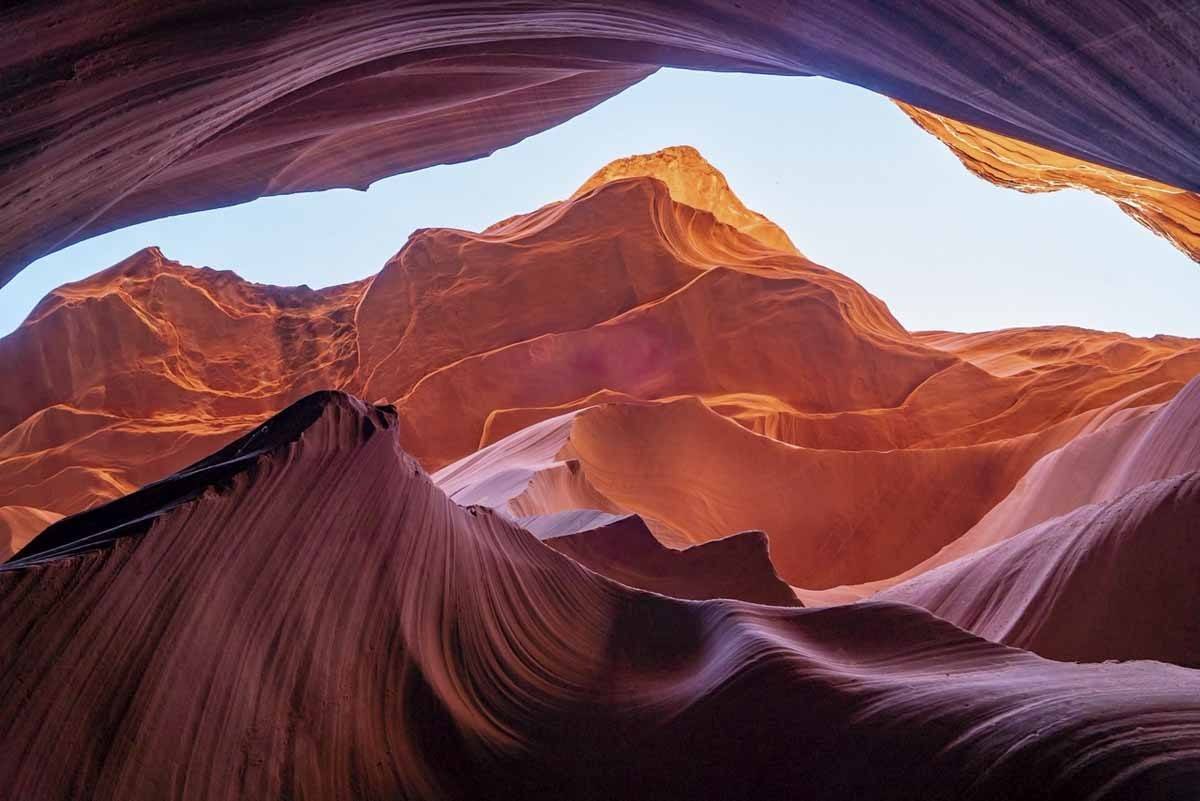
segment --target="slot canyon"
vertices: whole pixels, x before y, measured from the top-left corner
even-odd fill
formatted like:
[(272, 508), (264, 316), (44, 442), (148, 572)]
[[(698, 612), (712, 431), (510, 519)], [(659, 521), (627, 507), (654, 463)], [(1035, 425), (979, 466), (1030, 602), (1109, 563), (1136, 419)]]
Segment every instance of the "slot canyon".
[[(645, 153), (631, 148), (543, 206), (507, 208), (478, 231), (449, 226), (387, 231), (384, 263), (331, 266), (322, 286), (276, 285), (182, 259), (154, 243), (39, 294), (0, 342), (0, 793), (11, 799), (850, 799), (1167, 801), (1200, 795), (1200, 332), (1123, 333), (1067, 323), (960, 331), (911, 326), (883, 294), (761, 207), (712, 153), (682, 142)], [(140, 223), (301, 193), (368, 186), (393, 176), (479, 160), (603, 108), (669, 68), (835, 80), (871, 91), (971, 181), (1008, 193), (1088, 192), (1172, 258), (1200, 262), (1200, 10), (1191, 0), (832, 2), (723, 1), (176, 2), (31, 0), (0, 11), (0, 296), (30, 275), (53, 275), (50, 257)], [(1153, 265), (1121, 264), (1153, 286)]]

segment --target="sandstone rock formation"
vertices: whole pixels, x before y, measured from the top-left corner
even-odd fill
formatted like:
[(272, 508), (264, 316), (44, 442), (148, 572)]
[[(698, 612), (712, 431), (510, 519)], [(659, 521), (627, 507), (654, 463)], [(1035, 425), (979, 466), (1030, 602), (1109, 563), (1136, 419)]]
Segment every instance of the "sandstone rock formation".
[(382, 0), (308, 0), (243, 7), (209, 3), (112, 4), (106, 0), (41, 1), (21, 3), (0, 17), (0, 108), (7, 121), (0, 143), (0, 285), (40, 255), (90, 236), (142, 220), (281, 193), (341, 186), (360, 187), (403, 170), (478, 157), (575, 115), (648, 75), (657, 65), (824, 76), (853, 83), (964, 123), (1190, 191), (1200, 190), (1197, 108), (1200, 89), (1197, 16), (1191, 4), (1116, 0), (1002, 4), (974, 0), (921, 4), (851, 0), (779, 4), (645, 0), (600, 6), (583, 0), (543, 0), (515, 5), (501, 0), (460, 0), (400, 5)]
[(800, 254), (786, 232), (760, 213), (747, 208), (733, 192), (724, 175), (704, 159), (695, 148), (688, 146), (667, 147), (655, 153), (632, 156), (615, 160), (598, 171), (583, 184), (572, 197), (580, 197), (603, 185), (619, 179), (633, 177), (653, 177), (665, 183), (673, 200), (684, 205), (710, 212), (720, 222), (737, 229), (774, 250)]
[(571, 795), (755, 799), (805, 790), (818, 799), (1179, 798), (1200, 781), (1200, 673), (1160, 663), (1072, 665), (989, 643), (911, 606), (878, 603), (819, 610), (788, 609), (726, 601), (688, 602), (630, 589), (591, 573), (495, 514), (451, 503), (399, 446), (394, 412), (333, 392), (303, 399), (207, 459), (125, 498), (52, 525), (0, 571), (0, 708), (0, 781), (15, 797), (119, 799), (274, 797), (556, 798)]
[(648, 590), (676, 598), (698, 600), (724, 598), (778, 606), (800, 606), (794, 593), (776, 574), (769, 557), (767, 536), (762, 532), (744, 532), (682, 550), (673, 550), (662, 545), (640, 517), (627, 516), (593, 529), (542, 540), (551, 548), (570, 557), (573, 561), (629, 587)]
[(980, 550), (879, 593), (876, 598), (914, 604), (979, 635), (1063, 661), (1090, 661), (1149, 659), (1200, 668), (1200, 630), (1195, 612), (1200, 605), (1200, 586), (1196, 585), (1200, 505), (1200, 472), (1194, 471), (1142, 485), (1107, 503), (1086, 506), (1033, 527), (988, 549)]
[(61, 287), (41, 302), (21, 327), (0, 341), (0, 367), (22, 390), (0, 395), (0, 504), (39, 506), (37, 499), (49, 500), (45, 508), (64, 514), (78, 511), (102, 499), (116, 498), (198, 459), (304, 393), (334, 383), (354, 369), (353, 311), (362, 287), (358, 284), (321, 291), (250, 284), (232, 273), (183, 267), (151, 247), (88, 279)]
[[(371, 280), (325, 289), (266, 287), (172, 262), (153, 249), (51, 294), (1, 347), (0, 439), (0, 556), (0, 664), (0, 787), (19, 799), (709, 797), (727, 799), (1176, 799), (1196, 796), (1200, 771), (1200, 635), (1196, 630), (1197, 388), (1200, 342), (1058, 328), (969, 333), (907, 331), (864, 287), (803, 257), (784, 232), (744, 205), (695, 151), (677, 148), (608, 165), (570, 198), (477, 232), (422, 230)], [(1200, 167), (1200, 16), (1189, 2), (679, 2), (306, 0), (250, 4), (31, 1), (0, 11), (0, 286), (41, 254), (136, 221), (283, 193), (369, 183), (397, 172), (477, 157), (570, 118), (666, 66), (832, 76), (889, 95), (984, 179), (1032, 192), (1075, 185), (1101, 192), (1195, 258)]]
[(375, 277), (323, 290), (258, 286), (227, 272), (185, 267), (148, 248), (98, 275), (53, 291), (0, 347), (0, 369), (23, 387), (0, 398), (0, 548), (16, 552), (0, 569), (0, 785), (19, 798), (440, 798), (641, 797), (950, 799), (1184, 798), (1200, 784), (1200, 643), (1194, 575), (1200, 451), (1200, 341), (1055, 327), (972, 333), (907, 331), (865, 287), (804, 257), (781, 230), (746, 207), (694, 149), (674, 148), (609, 164), (570, 198), (474, 232), (419, 230)]
[[(1149, 483), (1182, 475), (1200, 469), (1200, 379), (1193, 379), (1170, 403), (1135, 406), (1120, 401), (1093, 418), (1086, 428), (1065, 444), (1038, 460), (1003, 500), (995, 505), (968, 531), (925, 560), (895, 576), (855, 586), (842, 586), (823, 592), (800, 592), (801, 596), (816, 604), (838, 602), (866, 597), (1007, 540), (1050, 519), (1093, 504), (1113, 501)], [(1183, 529), (1173, 533), (1185, 537)]]
[(931, 113), (904, 103), (897, 104), (919, 126), (945, 143), (969, 171), (995, 184), (1031, 193), (1055, 191), (1066, 188), (1082, 188), (1110, 198), (1127, 214), (1166, 239), (1196, 261), (1200, 261), (1200, 194), (1069, 156), (1019, 140)]
[(201, 457), (307, 392), (332, 385), (395, 406), (403, 444), (457, 503), (488, 507), (545, 536), (572, 534), (636, 513), (662, 544), (692, 548), (746, 530), (766, 531), (775, 570), (813, 602), (859, 597), (994, 538), (980, 533), (1012, 500), (1037, 461), (1119, 420), (1147, 415), (1200, 371), (1200, 343), (1176, 337), (1144, 339), (1064, 327), (970, 334), (910, 333), (864, 287), (803, 257), (782, 233), (747, 208), (694, 149), (674, 148), (608, 165), (571, 198), (474, 233), (447, 229), (419, 230), (373, 279), (322, 290), (257, 286), (226, 272), (183, 267), (151, 248), (92, 278), (55, 290), (0, 347), (0, 365), (27, 387), (0, 402), (0, 503), (68, 514), (120, 497)]
[(48, 526), (63, 516), (46, 510), (20, 506), (0, 506), (0, 561), (6, 560)]

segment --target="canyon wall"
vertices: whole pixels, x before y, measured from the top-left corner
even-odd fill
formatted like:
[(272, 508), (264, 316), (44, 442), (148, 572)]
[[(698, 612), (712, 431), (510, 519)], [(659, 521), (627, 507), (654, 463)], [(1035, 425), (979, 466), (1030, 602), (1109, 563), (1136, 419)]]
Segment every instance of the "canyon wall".
[(1200, 127), (1194, 111), (1200, 94), (1200, 23), (1193, 3), (1126, 0), (998, 3), (981, 0), (922, 2), (855, 0), (753, 3), (649, 0), (600, 6), (579, 0), (514, 4), (501, 0), (397, 4), (380, 0), (331, 0), (246, 5), (221, 2), (146, 3), (78, 0), (68, 3), (24, 2), (0, 14), (0, 109), (7, 120), (0, 145), (0, 286), (37, 257), (87, 237), (147, 219), (289, 192), (367, 185), (390, 174), (481, 156), (566, 120), (643, 78), (660, 65), (828, 77), (853, 83), (945, 117), (1184, 190), (1200, 190)]
[[(1008, 537), (1045, 517), (1005, 510), (1044, 508), (1017, 499), (1048, 490), (1042, 461), (1128, 421), (1145, 423), (1200, 371), (1200, 341), (1170, 337), (1145, 338), (1062, 327), (963, 334), (907, 331), (865, 287), (804, 257), (784, 232), (741, 202), (720, 172), (692, 148), (672, 148), (608, 164), (567, 200), (503, 220), (479, 233), (447, 229), (418, 230), (375, 277), (323, 290), (258, 286), (227, 272), (186, 267), (150, 248), (95, 276), (54, 290), (15, 333), (0, 340), (0, 367), (24, 387), (0, 400), (0, 506), (66, 515), (97, 507), (181, 469), (313, 390), (332, 387), (395, 406), (401, 443), (457, 502), (493, 508), (518, 524), (567, 536), (585, 516), (593, 530), (614, 517), (637, 515), (664, 546), (691, 549), (747, 530), (765, 531), (774, 568), (810, 602), (863, 595), (1000, 538), (994, 520), (1009, 519)], [(23, 530), (46, 520), (21, 513)], [(1086, 492), (1060, 512), (1092, 501)], [(1143, 480), (1176, 474), (1164, 467)]]

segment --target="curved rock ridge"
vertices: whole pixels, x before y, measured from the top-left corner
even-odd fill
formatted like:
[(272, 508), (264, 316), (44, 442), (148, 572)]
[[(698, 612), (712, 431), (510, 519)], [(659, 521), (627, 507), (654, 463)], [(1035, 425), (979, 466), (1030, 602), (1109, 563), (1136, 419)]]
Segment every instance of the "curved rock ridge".
[(1106, 503), (1086, 506), (1031, 528), (1007, 540), (920, 575), (876, 595), (877, 599), (914, 604), (984, 637), (1059, 660), (1093, 662), (1115, 659), (1151, 659), (1200, 668), (1200, 626), (1197, 622), (1200, 593), (1195, 577), (1200, 569), (1200, 472), (1195, 471), (1145, 484)]
[(1193, 379), (1173, 400), (1161, 407), (1145, 407), (1120, 413), (1096, 431), (1077, 438), (1039, 460), (1004, 500), (990, 511), (965, 537), (976, 548), (1006, 539), (1035, 524), (1085, 505), (1111, 500), (1145, 483), (1200, 469), (1200, 379)]
[(14, 332), (0, 340), (0, 361), (8, 372), (22, 375), (25, 392), (5, 394), (0, 401), (0, 430), (8, 430), (37, 411), (58, 405), (99, 408), (120, 416), (145, 418), (164, 413), (230, 415), (274, 412), (318, 386), (343, 383), (357, 366), (353, 312), (365, 285), (361, 282), (314, 291), (306, 287), (278, 287), (247, 282), (232, 272), (189, 267), (167, 258), (152, 246), (95, 275), (53, 290)]
[[(767, 531), (780, 576), (813, 591), (893, 578), (934, 555), (976, 525), (1039, 458), (1112, 419), (1167, 401), (1200, 370), (1200, 342), (1168, 337), (1145, 339), (1061, 327), (967, 334), (907, 332), (881, 302), (854, 281), (791, 252), (771, 248), (711, 214), (673, 199), (671, 186), (651, 176), (618, 178), (478, 233), (445, 229), (419, 230), (374, 278), (325, 290), (261, 287), (224, 272), (187, 268), (150, 249), (97, 276), (55, 291), (0, 348), (0, 367), (29, 386), (0, 405), (11, 427), (0, 433), (0, 506), (27, 506), (69, 515), (123, 495), (181, 469), (314, 388), (337, 387), (395, 406), (405, 449), (431, 470), (454, 464), (486, 446), (527, 430), (495, 452), (503, 459), (523, 451), (541, 421), (605, 405), (561, 424), (553, 449), (505, 466), (475, 458), (459, 483), (444, 485), (458, 503), (484, 505), (549, 536), (636, 512), (664, 545), (681, 549), (749, 529)], [(692, 151), (683, 159), (678, 150), (662, 159), (675, 186), (711, 187), (716, 171)], [(52, 357), (78, 339), (85, 342), (65, 364)], [(639, 157), (653, 173), (659, 157)], [(722, 188), (725, 205), (741, 203)]]
[[(634, 515), (600, 492), (589, 482), (582, 461), (569, 455), (569, 438), (580, 409), (535, 423), (434, 473), (431, 480), (459, 505), (479, 505), (500, 513), (543, 540), (565, 536), (603, 527)], [(648, 528), (660, 542), (677, 549), (685, 549), (697, 543), (643, 512), (636, 516), (639, 525)], [(626, 401), (638, 405), (646, 402)]]
[(821, 414), (799, 413), (764, 398), (743, 394), (708, 401), (712, 407), (757, 432), (782, 441), (810, 447), (877, 450), (951, 447), (1000, 441), (1110, 412), (1104, 410), (1160, 403), (1171, 399), (1200, 369), (1200, 342), (1176, 337), (1132, 338), (1127, 335), (1065, 327), (1047, 327), (969, 334), (926, 332), (914, 334), (915, 340), (957, 356), (961, 360), (932, 375), (896, 407)]
[(17, 566), (34, 564), (106, 548), (121, 539), (143, 535), (157, 518), (216, 488), (225, 488), (245, 471), (253, 469), (261, 457), (294, 444), (300, 437), (307, 437), (318, 450), (336, 448), (340, 437), (368, 437), (378, 428), (395, 429), (395, 409), (389, 406), (368, 407), (357, 399), (339, 392), (324, 390), (307, 396), (209, 456), (166, 478), (149, 484), (112, 502), (60, 520), (48, 527), (18, 552), (9, 563)]
[[(438, 368), (450, 368), (471, 356), (482, 358), (505, 347), (533, 343), (538, 336), (569, 335), (638, 310), (646, 314), (657, 301), (667, 301), (714, 268), (722, 267), (738, 273), (734, 280), (749, 280), (753, 276), (802, 281), (830, 311), (853, 321), (853, 331), (899, 351), (914, 351), (908, 335), (883, 304), (849, 279), (794, 254), (764, 249), (760, 242), (718, 221), (712, 214), (675, 201), (668, 186), (654, 178), (640, 177), (611, 181), (570, 200), (512, 218), (479, 234), (447, 229), (419, 230), (373, 280), (360, 302), (356, 317), (361, 353), (359, 374), (352, 386), (367, 397), (401, 398)], [(686, 162), (698, 184), (703, 184), (715, 170), (700, 158)], [(914, 350), (926, 360), (950, 362), (939, 354), (917, 345)], [(513, 317), (512, 304), (530, 307), (527, 315)], [(674, 181), (681, 184), (685, 176), (677, 171)], [(460, 324), (446, 327), (447, 318)]]
[(771, 539), (772, 559), (781, 575), (794, 586), (817, 588), (849, 583), (841, 577), (858, 575), (862, 581), (896, 574), (960, 536), (1005, 495), (1059, 431), (967, 447), (878, 451), (855, 451), (798, 447), (752, 433), (717, 414), (692, 398), (651, 406), (605, 405), (579, 415), (561, 455), (578, 460), (589, 484), (621, 508), (651, 517), (691, 543), (704, 542), (747, 527), (766, 531)]
[[(434, 473), (434, 479), (457, 503), (486, 505), (513, 519), (591, 509), (607, 514), (641, 514), (662, 543), (679, 549), (721, 538), (734, 531), (759, 528), (770, 536), (773, 563), (787, 582), (807, 588), (836, 586), (841, 576), (884, 579), (951, 548), (1012, 489), (1040, 455), (1105, 424), (1099, 415), (1088, 415), (1020, 437), (962, 447), (860, 451), (798, 447), (750, 432), (692, 397), (651, 403), (607, 402), (533, 424)], [(554, 522), (565, 526), (573, 522), (567, 517)], [(1137, 406), (1129, 414), (1146, 414)]]
[[(1, 504), (39, 506), (67, 514), (118, 496), (183, 466), (316, 387), (349, 386), (370, 397), (400, 401), (428, 376), (426, 388), (404, 404), (407, 419), (436, 415), (438, 372), (461, 373), (458, 363), (507, 347), (520, 354), (523, 341), (562, 334), (568, 343), (595, 325), (629, 312), (658, 326), (654, 305), (692, 284), (715, 265), (738, 264), (738, 274), (715, 285), (777, 275), (832, 301), (833, 314), (854, 322), (842, 339), (847, 346), (897, 350), (908, 364), (872, 380), (861, 403), (887, 402), (948, 357), (904, 341), (907, 336), (882, 305), (850, 280), (794, 256), (765, 254), (761, 246), (701, 211), (673, 202), (663, 184), (646, 178), (612, 182), (547, 214), (536, 211), (518, 233), (484, 234), (439, 230), (420, 232), (375, 279), (328, 289), (272, 288), (243, 282), (231, 273), (187, 268), (148, 248), (105, 272), (54, 291), (16, 332), (0, 341), (0, 368), (20, 376), (28, 391), (6, 394), (0, 405)], [(497, 388), (496, 403), (464, 410), (463, 425), (450, 428), (451, 443), (409, 443), (412, 449), (444, 464), (476, 448), (492, 412), (504, 405)], [(631, 385), (658, 395), (673, 366), (666, 364), (654, 374), (627, 375)], [(692, 340), (689, 320), (666, 320), (670, 335)], [(695, 310), (708, 281), (704, 280), (686, 303)], [(597, 348), (604, 332), (585, 337), (584, 348)], [(696, 367), (691, 380), (713, 385)], [(597, 287), (594, 293), (575, 292), (581, 282)], [(725, 331), (736, 330), (732, 314), (721, 323)], [(526, 313), (513, 315), (513, 303), (522, 304)], [(635, 335), (636, 318), (624, 334)]]
[(0, 562), (6, 560), (48, 526), (61, 518), (59, 514), (45, 510), (21, 506), (0, 506)]
[(77, 0), (67, 5), (42, 1), (21, 4), (0, 19), (0, 36), (14, 44), (0, 59), (0, 108), (8, 121), (0, 145), (0, 285), (40, 255), (101, 232), (155, 217), (238, 202), (265, 195), (342, 186), (362, 188), (387, 175), (481, 156), (569, 118), (647, 76), (657, 65), (825, 76), (860, 85), (950, 118), (1192, 191), (1200, 189), (1196, 102), (1199, 97), (1197, 17), (1189, 3), (1148, 4), (1118, 0), (1001, 4), (971, 0), (917, 6), (861, 0), (775, 4), (642, 0), (600, 7), (584, 0), (543, 0), (515, 5), (501, 0), (451, 0), (398, 7), (383, 0), (305, 0), (256, 8), (254, 15), (215, 4), (116, 5), (98, 0)]
[[(1092, 339), (1094, 352), (1061, 351), (1036, 371), (1007, 371), (998, 376), (946, 356), (946, 342), (908, 334), (861, 286), (803, 259), (750, 247), (747, 238), (674, 201), (655, 183), (626, 179), (488, 229), (490, 238), (425, 231), (383, 271), (364, 299), (359, 315), (366, 344), (364, 395), (394, 399), (407, 422), (405, 445), (433, 470), (537, 420), (605, 400), (693, 395), (752, 430), (793, 444), (824, 448), (885, 450), (901, 448), (962, 446), (1023, 436), (1145, 391), (1139, 403), (1165, 401), (1200, 369), (1198, 342), (1176, 338), (1138, 340), (1122, 335), (1061, 328), (1012, 333), (1011, 352), (1041, 336), (1046, 351), (1063, 336)], [(562, 287), (562, 305), (552, 313), (573, 316), (550, 327), (540, 306), (505, 329), (508, 297), (546, 294), (547, 287)], [(848, 382), (837, 364), (860, 364), (861, 375)], [(581, 281), (601, 289), (585, 298), (569, 287)], [(625, 282), (625, 291), (610, 295), (609, 281)], [(411, 282), (421, 288), (412, 298), (399, 290)], [(568, 267), (561, 254), (567, 246), (577, 267)], [(451, 406), (463, 415), (452, 420), (440, 412)], [(437, 360), (445, 365), (428, 373), (425, 366)], [(462, 324), (446, 327), (443, 314)]]
[(1200, 378), (1194, 379), (1168, 404), (1132, 407), (1117, 403), (1072, 439), (1038, 460), (1022, 477), (1010, 493), (962, 535), (925, 560), (894, 577), (855, 586), (840, 587), (824, 592), (801, 591), (801, 596), (814, 603), (840, 602), (866, 597), (1018, 535), (1040, 523), (1087, 505), (1110, 501), (1142, 485), (1200, 469)]
[[(481, 449), (433, 474), (432, 479), (448, 497), (463, 506), (478, 505), (497, 511), (512, 519), (528, 520), (578, 510), (587, 510), (622, 516), (626, 513), (596, 490), (588, 481), (578, 460), (564, 457), (563, 451), (569, 439), (576, 413), (569, 413), (531, 425), (491, 446)], [(556, 527), (545, 532), (547, 536), (575, 533)], [(543, 538), (540, 524), (530, 529)]]
[(1200, 261), (1200, 194), (1061, 154), (1045, 148), (947, 118), (898, 102), (899, 106), (919, 127), (941, 140), (971, 172), (992, 183), (1030, 193), (1055, 191), (1066, 188), (1086, 189), (1111, 199), (1127, 214), (1167, 240), (1195, 261)]
[(762, 531), (747, 531), (682, 550), (673, 550), (662, 545), (641, 518), (631, 514), (590, 530), (542, 539), (547, 546), (598, 573), (627, 586), (651, 591), (677, 598), (699, 600), (722, 598), (779, 606), (801, 606), (794, 593), (776, 574), (768, 553), (768, 539)]
[[(577, 413), (570, 413), (534, 424), (447, 467), (432, 476), (436, 485), (458, 504), (483, 506), (506, 516), (556, 550), (595, 571), (624, 584), (677, 597), (699, 599), (722, 597), (776, 605), (800, 605), (790, 587), (779, 578), (768, 554), (768, 540), (763, 532), (745, 532), (696, 545), (658, 521), (630, 514), (591, 485), (580, 460), (563, 457)], [(664, 546), (663, 541), (678, 546), (678, 551)]]
[(275, 287), (250, 283), (227, 271), (191, 268), (167, 259), (155, 248), (146, 248), (105, 271), (52, 291), (17, 330), (0, 340), (0, 372), (19, 381), (23, 390), (0, 395), (0, 505), (27, 505), (69, 514), (127, 493), (193, 462), (308, 392), (344, 382), (358, 364), (352, 313), (364, 286), (359, 283), (315, 291), (304, 287)]
[(572, 197), (579, 197), (602, 185), (622, 178), (646, 176), (656, 178), (666, 183), (672, 198), (679, 203), (712, 213), (717, 220), (733, 227), (773, 249), (802, 255), (782, 229), (763, 215), (746, 207), (733, 192), (723, 174), (707, 161), (692, 146), (673, 146), (652, 153), (636, 155), (615, 160), (592, 175)]
[(915, 332), (914, 336), (927, 345), (954, 353), (969, 362), (997, 376), (1044, 372), (1053, 368), (1073, 366), (1105, 369), (1116, 372), (1149, 368), (1160, 371), (1165, 360), (1196, 346), (1196, 340), (1162, 334), (1151, 337), (1134, 337), (1118, 332), (1099, 331), (1071, 326), (1043, 326), (970, 333), (935, 331)]
[(0, 780), (17, 797), (123, 799), (271, 797), (550, 798), (580, 791), (594, 796), (762, 798), (803, 792), (820, 799), (1176, 799), (1200, 780), (1200, 674), (1160, 663), (1077, 665), (1057, 663), (981, 640), (908, 605), (872, 603), (824, 610), (785, 609), (727, 601), (683, 601), (625, 588), (586, 570), (492, 513), (451, 503), (399, 447), (392, 414), (335, 392), (307, 397), (232, 446), (179, 475), (101, 509), (61, 521), (0, 570), (0, 658), (0, 742), (5, 743)]
[[(699, 271), (692, 280), (672, 293), (585, 328), (545, 334), (468, 357), (431, 372), (396, 401), (406, 423), (406, 444), (425, 464), (437, 468), (479, 447), (489, 416), (498, 409), (553, 408), (607, 391), (647, 400), (683, 395), (717, 398), (741, 392), (772, 400), (783, 409), (812, 413), (896, 407), (920, 384), (955, 361), (944, 353), (921, 346), (899, 330), (885, 337), (862, 322), (847, 301), (874, 300), (856, 285), (844, 288), (815, 269), (809, 275), (766, 275), (734, 267), (718, 266)], [(825, 367), (830, 363), (861, 364), (861, 374), (853, 381), (831, 379)], [(442, 414), (445, 407), (459, 410), (454, 421)], [(538, 374), (537, 383), (524, 379)]]

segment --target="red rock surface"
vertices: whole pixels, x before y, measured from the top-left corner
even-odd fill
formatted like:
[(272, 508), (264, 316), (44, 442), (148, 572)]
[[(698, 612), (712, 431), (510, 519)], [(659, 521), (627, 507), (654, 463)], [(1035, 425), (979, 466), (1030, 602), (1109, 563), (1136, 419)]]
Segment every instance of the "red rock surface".
[[(642, 797), (950, 799), (1184, 798), (1200, 783), (1200, 675), (1182, 667), (1200, 665), (1193, 558), (1200, 441), (1200, 342), (1057, 327), (962, 334), (907, 331), (865, 287), (804, 257), (779, 229), (747, 208), (693, 148), (675, 148), (610, 164), (570, 198), (476, 232), (419, 230), (374, 278), (321, 290), (254, 285), (226, 272), (180, 266), (152, 248), (47, 297), (16, 332), (0, 341), (0, 368), (23, 388), (0, 399), (0, 545), (19, 552), (0, 572), (0, 783), (18, 798), (421, 797)], [(1070, 665), (1066, 661), (1162, 660), (1128, 665)], [(365, 404), (330, 385), (391, 404)]]
[(608, 165), (570, 199), (500, 222), (480, 233), (443, 229), (419, 230), (373, 279), (319, 291), (252, 285), (227, 272), (187, 268), (149, 249), (98, 275), (52, 292), (14, 334), (0, 341), (0, 365), (27, 388), (0, 401), (0, 506), (28, 506), (70, 515), (182, 468), (314, 388), (332, 386), (396, 405), (402, 442), (457, 503), (484, 505), (536, 531), (570, 533), (634, 513), (669, 547), (692, 547), (745, 530), (767, 531), (774, 569), (817, 602), (856, 597), (980, 540), (980, 530), (1040, 459), (1125, 416), (1135, 417), (1171, 398), (1200, 368), (1200, 342), (1170, 337), (1147, 339), (1069, 328), (1027, 329), (976, 334), (910, 333), (864, 287), (803, 257), (781, 231), (745, 207), (717, 171), (692, 148), (674, 148)]
[(0, 395), (0, 505), (42, 506), (64, 515), (124, 494), (198, 459), (303, 394), (341, 380), (355, 368), (353, 314), (361, 283), (321, 291), (249, 284), (232, 273), (183, 267), (151, 247), (83, 281), (58, 288), (40, 303), (21, 327), (0, 341), (0, 371), (20, 382), (23, 391)]
[[(907, 332), (865, 288), (802, 257), (785, 233), (744, 205), (695, 151), (679, 148), (609, 164), (571, 198), (478, 232), (422, 230), (371, 280), (325, 290), (267, 287), (170, 262), (154, 249), (51, 295), (0, 348), (0, 375), (21, 391), (0, 395), (0, 552), (21, 549), (0, 571), (0, 787), (19, 799), (670, 797), (868, 799), (1184, 799), (1200, 788), (1200, 673), (1158, 660), (1197, 666), (1195, 385), (1197, 342), (1058, 328), (968, 334)], [(1187, 3), (893, 3), (565, 2), (328, 0), (256, 4), (33, 1), (0, 12), (0, 285), (41, 254), (131, 222), (268, 195), (370, 182), (404, 170), (477, 157), (576, 115), (665, 65), (833, 76), (888, 94), (983, 178), (1030, 192), (1079, 185), (1112, 197), (1138, 219), (1195, 255), (1200, 19)], [(800, 610), (781, 576), (808, 602), (847, 601), (881, 589), (888, 600)], [(373, 407), (329, 387), (396, 403)]]
[(973, 553), (879, 593), (877, 598), (916, 605), (979, 635), (1063, 661), (1097, 662), (1108, 660), (1150, 659), (1200, 668), (1200, 625), (1195, 612), (1200, 605), (1200, 588), (1195, 579), (1200, 569), (1200, 472), (1194, 471), (1144, 484), (1107, 503), (1084, 506), (1062, 517), (1052, 518), (994, 546)]
[(1079, 437), (1040, 459), (1007, 497), (995, 507), (963, 538), (966, 542), (959, 545), (959, 555), (1007, 539), (1036, 524), (1086, 505), (1112, 500), (1144, 484), (1200, 469), (1200, 380), (1195, 379), (1170, 402), (1162, 406), (1122, 410), (1111, 416), (1095, 431)]
[(542, 540), (550, 547), (586, 567), (629, 587), (647, 590), (677, 598), (698, 600), (724, 598), (778, 606), (801, 606), (790, 587), (777, 576), (769, 557), (767, 536), (762, 532), (744, 532), (682, 550), (673, 550), (662, 545), (640, 517), (626, 516), (596, 528)]
[(461, 0), (401, 5), (383, 0), (303, 0), (246, 7), (215, 2), (155, 3), (38, 0), (19, 4), (0, 15), (0, 109), (7, 121), (0, 139), (0, 285), (40, 255), (89, 236), (142, 220), (281, 193), (341, 186), (360, 187), (397, 172), (478, 157), (577, 114), (648, 75), (659, 65), (833, 77), (862, 86), (961, 122), (1188, 190), (1200, 190), (1197, 47), (1199, 22), (1191, 4), (1096, 0), (1006, 4), (974, 0), (921, 4), (851, 0), (784, 4), (648, 0), (600, 5), (582, 0)]
[(1114, 500), (1144, 485), (1200, 469), (1200, 379), (1194, 379), (1168, 404), (1129, 407), (1125, 402), (1115, 404), (1093, 419), (1084, 431), (1034, 464), (1005, 498), (994, 506), (968, 531), (925, 560), (895, 576), (855, 586), (838, 587), (825, 592), (801, 592), (802, 597), (819, 604), (863, 598), (1000, 543), (1040, 523), (1088, 505)]
[(728, 601), (687, 602), (629, 589), (591, 573), (495, 514), (451, 503), (399, 446), (393, 409), (372, 407), (336, 392), (309, 396), (214, 455), (155, 485), (51, 526), (0, 571), (0, 743), (0, 781), (14, 797), (44, 799), (278, 798), (558, 798), (565, 795), (768, 799), (801, 791), (818, 799), (1184, 798), (1200, 780), (1200, 673), (1161, 663), (1072, 665), (984, 641), (909, 605), (876, 603), (817, 610), (787, 609)]
[(712, 213), (718, 221), (736, 229), (774, 250), (801, 254), (785, 232), (762, 214), (747, 208), (733, 192), (724, 175), (704, 159), (694, 147), (676, 145), (653, 153), (618, 159), (605, 166), (588, 179), (572, 197), (580, 197), (607, 183), (629, 177), (653, 177), (665, 183), (673, 201)]

